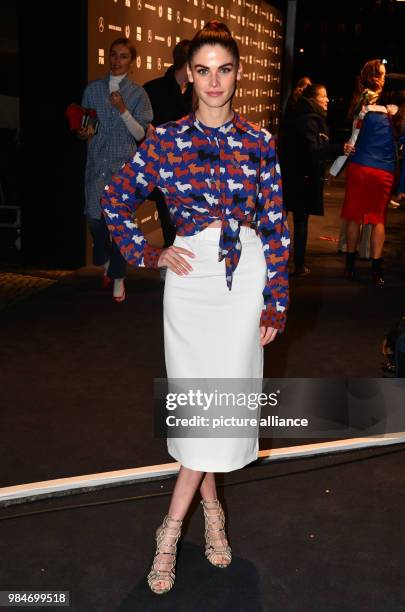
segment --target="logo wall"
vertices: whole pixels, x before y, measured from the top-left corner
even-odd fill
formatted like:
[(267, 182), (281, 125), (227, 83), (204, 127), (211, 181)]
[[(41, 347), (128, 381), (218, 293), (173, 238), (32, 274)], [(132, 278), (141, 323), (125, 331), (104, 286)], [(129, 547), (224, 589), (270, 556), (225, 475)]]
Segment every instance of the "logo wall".
[(139, 84), (162, 75), (172, 62), (172, 49), (177, 40), (193, 37), (198, 29), (211, 19), (221, 19), (228, 25), (239, 46), (243, 68), (243, 76), (235, 96), (234, 108), (249, 119), (273, 130), (277, 129), (280, 98), (283, 27), (282, 13), (262, 0), (224, 0), (220, 3), (206, 0), (164, 0), (146, 2), (122, 0), (113, 3), (109, 0), (88, 0), (89, 30), (88, 80), (103, 77), (108, 66), (108, 57), (101, 64), (99, 50), (104, 49), (107, 57), (110, 43), (121, 34), (131, 38), (137, 49), (137, 59), (130, 76)]

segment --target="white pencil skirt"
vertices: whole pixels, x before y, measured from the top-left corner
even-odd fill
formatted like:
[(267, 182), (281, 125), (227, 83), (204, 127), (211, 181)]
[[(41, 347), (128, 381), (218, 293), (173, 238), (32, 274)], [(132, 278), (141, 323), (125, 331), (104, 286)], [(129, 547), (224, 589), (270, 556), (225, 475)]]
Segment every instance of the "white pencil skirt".
[[(167, 269), (164, 296), (164, 336), (167, 379), (227, 378), (242, 379), (261, 379), (263, 375), (263, 349), (260, 345), (259, 321), (263, 304), (263, 294), (267, 272), (261, 241), (253, 229), (242, 226), (240, 232), (242, 247), (241, 257), (235, 272), (231, 291), (227, 288), (225, 276), (225, 261), (218, 262), (220, 228), (207, 228), (196, 235), (187, 237), (177, 236), (174, 245), (190, 250), (196, 257), (188, 259), (194, 270), (182, 277)], [(169, 454), (187, 468), (208, 472), (227, 472), (239, 469), (257, 459), (258, 449), (258, 436), (238, 438), (167, 438)]]

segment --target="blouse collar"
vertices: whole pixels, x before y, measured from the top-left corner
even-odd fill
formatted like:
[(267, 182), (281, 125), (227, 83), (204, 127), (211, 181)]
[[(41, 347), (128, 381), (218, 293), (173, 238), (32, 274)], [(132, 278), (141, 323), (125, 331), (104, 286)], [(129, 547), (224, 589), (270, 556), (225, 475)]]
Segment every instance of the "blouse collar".
[(216, 136), (220, 134), (226, 134), (233, 128), (235, 114), (227, 121), (223, 124), (219, 126), (215, 127), (207, 126), (200, 121), (193, 112), (194, 118), (193, 122), (196, 128), (203, 133), (208, 136)]
[[(233, 118), (223, 125), (218, 128), (208, 128), (206, 126), (199, 128), (196, 122), (198, 122), (197, 118), (195, 117), (195, 113), (192, 112), (177, 122), (179, 126), (179, 130), (181, 133), (185, 132), (194, 127), (205, 133), (207, 132), (204, 130), (212, 130), (211, 134), (214, 134), (222, 128), (229, 130), (235, 129), (242, 132), (248, 132), (257, 137), (260, 131), (260, 126), (249, 122), (242, 116), (235, 112)], [(199, 122), (201, 126), (204, 125)]]

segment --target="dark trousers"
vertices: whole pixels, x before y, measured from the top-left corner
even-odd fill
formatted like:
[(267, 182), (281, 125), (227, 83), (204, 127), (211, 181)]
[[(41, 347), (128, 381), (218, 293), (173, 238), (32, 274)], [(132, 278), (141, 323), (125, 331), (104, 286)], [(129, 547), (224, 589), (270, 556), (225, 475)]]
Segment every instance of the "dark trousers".
[(396, 377), (400, 377), (401, 378), (405, 377), (405, 332), (402, 332), (399, 336), (396, 343), (395, 350)]
[(304, 268), (308, 231), (308, 224), (309, 214), (301, 212), (293, 212), (294, 230), (294, 264), (296, 269), (300, 269)]
[(159, 189), (155, 189), (150, 196), (151, 200), (155, 201), (164, 239), (164, 247), (167, 248), (172, 245), (176, 236), (176, 230), (171, 221), (166, 202), (163, 194)]
[(124, 278), (126, 270), (126, 260), (121, 254), (114, 240), (111, 239), (104, 217), (103, 216), (99, 219), (96, 219), (87, 217), (88, 226), (93, 239), (93, 265), (100, 266), (110, 261), (107, 274), (111, 279)]

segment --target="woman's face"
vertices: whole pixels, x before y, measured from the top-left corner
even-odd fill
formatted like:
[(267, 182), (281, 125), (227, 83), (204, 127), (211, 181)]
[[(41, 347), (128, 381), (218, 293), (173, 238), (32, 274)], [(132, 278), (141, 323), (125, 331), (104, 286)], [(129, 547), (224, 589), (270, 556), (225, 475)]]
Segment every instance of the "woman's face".
[(132, 62), (130, 50), (129, 51), (128, 47), (122, 44), (117, 44), (112, 47), (109, 58), (110, 64), (110, 68), (111, 74), (115, 76), (119, 76), (125, 74), (129, 71), (130, 66)]
[(379, 79), (381, 86), (384, 86), (386, 73), (386, 69), (384, 64), (381, 64), (379, 69), (379, 73), (380, 73)]
[(236, 85), (236, 81), (241, 78), (242, 70), (241, 64), (237, 65), (236, 61), (230, 51), (218, 44), (212, 45), (206, 44), (196, 52), (191, 61), (191, 65), (187, 69), (189, 81), (194, 84), (194, 90), (199, 100), (199, 104), (212, 109), (222, 107), (229, 103), (235, 91)]
[(326, 112), (328, 108), (329, 99), (328, 98), (326, 89), (322, 87), (323, 88), (319, 88), (319, 89), (316, 96), (315, 95), (315, 99), (318, 105)]

